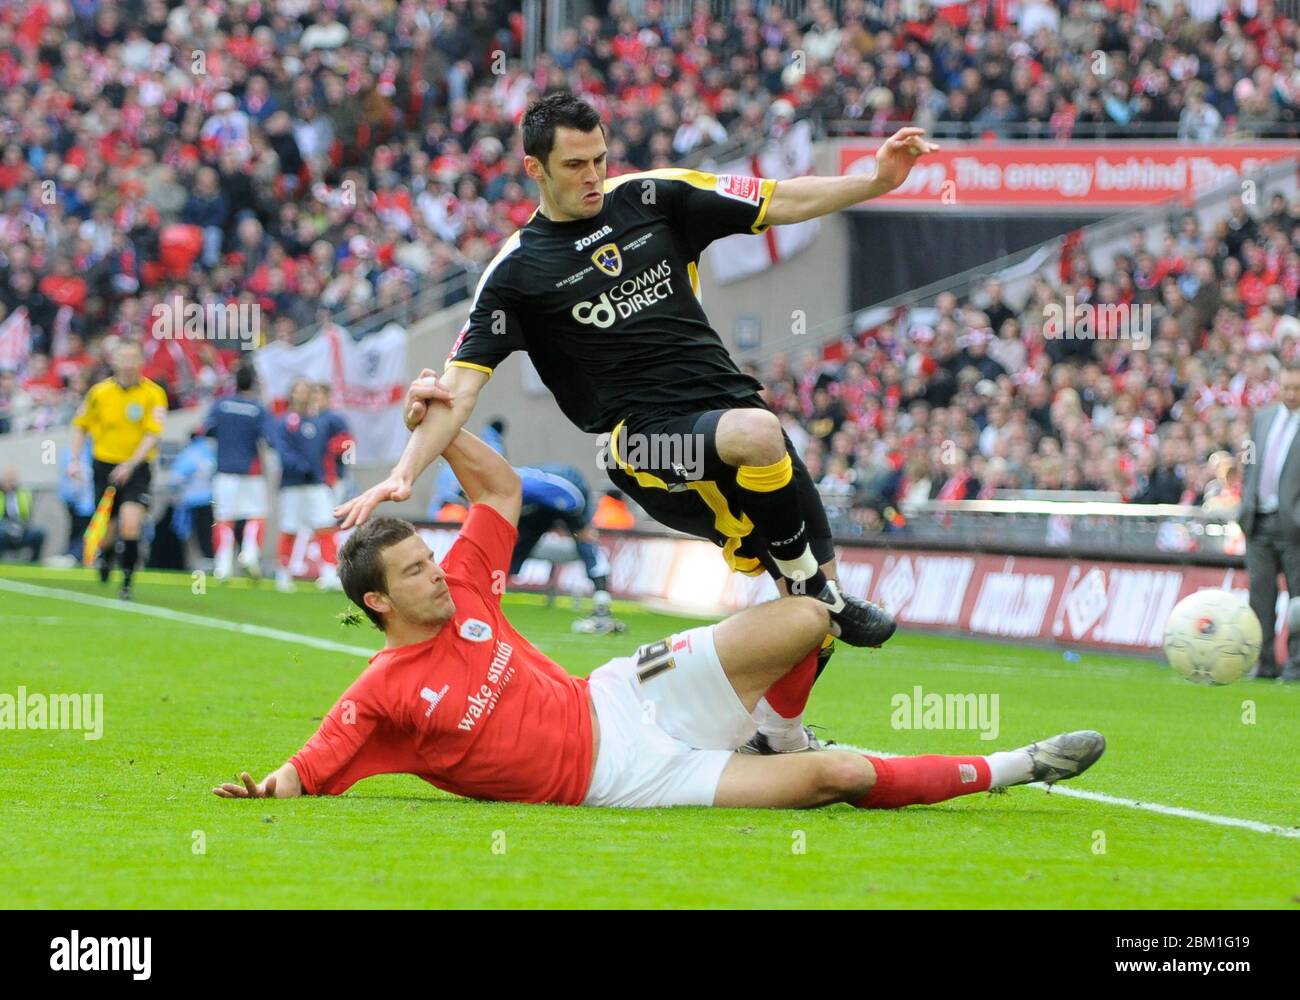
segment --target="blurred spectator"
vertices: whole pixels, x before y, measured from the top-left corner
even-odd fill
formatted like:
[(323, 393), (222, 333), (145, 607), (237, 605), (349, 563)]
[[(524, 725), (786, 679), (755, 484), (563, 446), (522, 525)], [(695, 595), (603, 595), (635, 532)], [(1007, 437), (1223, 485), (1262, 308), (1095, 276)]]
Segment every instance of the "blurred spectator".
[(169, 487), (171, 506), (170, 529), (180, 543), (182, 553), (189, 538), (194, 537), (204, 557), (210, 560), (214, 555), (212, 540), (213, 515), (212, 508), (213, 493), (212, 480), (216, 471), (217, 441), (195, 430), (189, 442), (176, 456), (165, 473), (165, 483)]
[[(95, 500), (91, 478), (84, 475), (74, 479), (68, 475), (68, 466), (71, 455), (70, 449), (64, 447), (60, 454), (58, 488), (59, 499), (64, 503), (70, 522), (68, 542), (64, 555), (71, 560), (71, 565), (81, 565), (85, 530), (89, 525), (95, 509)], [(84, 443), (80, 460), (82, 469), (91, 468), (93, 457), (91, 443), (88, 438)]]
[(29, 562), (39, 563), (45, 539), (45, 531), (32, 523), (33, 493), (20, 485), (17, 470), (11, 467), (0, 471), (0, 556), (9, 551), (21, 552), (27, 550)]

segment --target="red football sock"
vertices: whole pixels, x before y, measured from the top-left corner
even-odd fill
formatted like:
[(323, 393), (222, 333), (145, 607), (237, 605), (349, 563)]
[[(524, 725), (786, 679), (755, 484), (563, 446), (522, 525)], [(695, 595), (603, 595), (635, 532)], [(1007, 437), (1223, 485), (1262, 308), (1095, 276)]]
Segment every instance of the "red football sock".
[(289, 568), (293, 552), (296, 535), (281, 532), (279, 536), (278, 549), (278, 561), (281, 568)]
[(322, 561), (327, 565), (333, 567), (337, 562), (337, 552), (335, 540), (335, 529), (327, 528), (318, 531), (317, 536)]
[(802, 715), (809, 699), (813, 684), (816, 678), (816, 668), (820, 645), (812, 649), (794, 668), (771, 685), (765, 694), (766, 701), (778, 715), (785, 719), (795, 719)]
[(234, 533), (232, 523), (227, 521), (219, 521), (214, 523), (212, 531), (212, 539), (215, 553), (219, 553), (234, 546)]
[(958, 796), (989, 790), (992, 775), (986, 759), (980, 756), (927, 755), (884, 759), (867, 755), (876, 772), (876, 783), (864, 798), (853, 804), (859, 808), (894, 808), (917, 804), (935, 804)]

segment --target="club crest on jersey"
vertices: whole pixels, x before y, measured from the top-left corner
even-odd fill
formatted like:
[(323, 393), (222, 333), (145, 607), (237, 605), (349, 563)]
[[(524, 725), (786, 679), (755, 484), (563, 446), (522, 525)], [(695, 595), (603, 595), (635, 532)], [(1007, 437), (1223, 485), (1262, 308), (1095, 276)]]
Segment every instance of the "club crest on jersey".
[(492, 629), (486, 622), (471, 618), (466, 620), (460, 627), (460, 634), (462, 638), (475, 642), (486, 642), (492, 638)]
[(601, 246), (592, 254), (591, 259), (596, 266), (605, 274), (612, 277), (620, 276), (622, 269), (622, 259), (619, 249), (616, 244), (610, 243)]

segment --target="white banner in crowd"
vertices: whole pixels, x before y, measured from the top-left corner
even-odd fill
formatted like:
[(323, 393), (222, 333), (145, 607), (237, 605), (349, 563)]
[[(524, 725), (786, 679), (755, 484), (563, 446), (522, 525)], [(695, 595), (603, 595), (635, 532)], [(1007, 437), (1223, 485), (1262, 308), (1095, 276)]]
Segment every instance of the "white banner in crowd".
[(32, 329), (27, 307), (19, 306), (0, 323), (0, 371), (25, 371), (31, 352)]
[(356, 458), (359, 465), (394, 463), (400, 456), (408, 435), (402, 419), (402, 403), (408, 382), (407, 331), (392, 322), (379, 331), (356, 342), (342, 327), (331, 325), (302, 345), (267, 344), (253, 356), (265, 398), (276, 405), (284, 401), (295, 378), (331, 384), (333, 406), (347, 420), (357, 447)]
[[(722, 285), (759, 273), (809, 246), (819, 232), (820, 220), (814, 219), (806, 222), (772, 227), (764, 234), (730, 236), (713, 243), (708, 251), (714, 277)], [(743, 175), (781, 180), (808, 174), (813, 167), (813, 139), (811, 123), (802, 120), (793, 125), (783, 136), (767, 144), (754, 156), (722, 164), (714, 172), (721, 175)]]

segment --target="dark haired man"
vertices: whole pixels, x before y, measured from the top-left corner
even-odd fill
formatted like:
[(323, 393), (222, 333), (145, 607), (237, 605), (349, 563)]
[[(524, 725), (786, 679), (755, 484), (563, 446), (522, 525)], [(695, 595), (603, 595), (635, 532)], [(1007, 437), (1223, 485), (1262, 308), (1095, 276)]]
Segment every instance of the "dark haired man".
[[(108, 583), (114, 559), (124, 572), (119, 596), (123, 600), (131, 600), (133, 575), (139, 558), (139, 541), (151, 499), (151, 463), (156, 460), (168, 409), (166, 393), (160, 386), (142, 375), (144, 357), (139, 343), (123, 342), (115, 348), (112, 358), (113, 376), (91, 386), (74, 417), (67, 474), (73, 482), (79, 481), (83, 472), (80, 459), (87, 436), (92, 444), (92, 471), (95, 502), (97, 507), (111, 485), (115, 489), (110, 509), (110, 528), (96, 557), (100, 583)], [(112, 519), (117, 521), (117, 541), (112, 538)]]
[[(916, 157), (936, 149), (918, 128), (904, 128), (883, 143), (876, 156), (876, 176), (804, 177), (779, 182), (669, 168), (606, 179), (606, 135), (598, 112), (574, 95), (557, 91), (532, 104), (521, 122), (526, 171), (541, 191), (540, 209), (503, 247), (479, 281), (469, 320), (452, 347), (443, 381), (418, 380), (408, 395), (407, 423), (415, 432), (389, 478), (336, 511), (346, 527), (363, 522), (380, 502), (407, 498), (413, 482), (464, 425), (493, 369), (513, 351), (525, 349), (564, 413), (582, 430), (603, 436), (610, 479), (663, 524), (715, 542), (733, 569), (753, 575), (769, 572), (785, 592), (811, 595), (826, 604), (846, 643), (878, 647), (892, 635), (896, 623), (883, 608), (838, 592), (829, 524), (817, 490), (774, 413), (760, 399), (761, 384), (738, 369), (704, 312), (699, 297), (698, 258), (714, 239), (819, 217), (885, 193), (904, 182)], [(757, 752), (804, 750), (812, 744), (801, 715), (822, 659), (816, 650), (766, 698)]]
[(844, 750), (756, 757), (735, 753), (757, 730), (753, 714), (762, 695), (834, 627), (826, 604), (809, 597), (786, 597), (741, 612), (720, 623), (675, 634), (601, 666), (587, 678), (574, 677), (534, 647), (505, 618), (502, 597), (522, 503), (520, 477), (502, 457), (462, 430), (444, 453), (473, 504), (468, 518), (441, 564), (408, 521), (377, 517), (354, 532), (341, 551), (339, 570), (346, 594), (385, 635), (385, 645), (324, 718), (316, 734), (288, 762), (257, 783), (248, 773), (213, 790), (225, 798), (341, 794), (365, 776), (407, 772), (453, 794), (482, 799), (616, 807), (695, 805), (794, 808), (845, 802), (864, 808), (896, 808), (1027, 782), (1064, 780), (1085, 771), (1105, 750), (1101, 735), (1087, 730), (987, 756), (874, 757)]
[(1287, 359), (1278, 374), (1278, 402), (1252, 414), (1251, 439), (1257, 451), (1253, 461), (1246, 462), (1242, 483), (1242, 501), (1238, 519), (1246, 540), (1246, 562), (1249, 584), (1249, 602), (1259, 620), (1265, 638), (1258, 661), (1251, 674), (1254, 679), (1280, 679), (1292, 682), (1300, 681), (1300, 630), (1290, 625), (1287, 663), (1279, 670), (1276, 654), (1275, 631), (1279, 573), (1284, 577), (1292, 604), (1300, 597), (1300, 465), (1300, 361)]
[(259, 445), (270, 440), (271, 417), (254, 391), (255, 371), (249, 362), (236, 368), (236, 394), (215, 400), (203, 424), (203, 432), (217, 441), (217, 471), (213, 478), (213, 545), (215, 554), (214, 577), (219, 580), (229, 579), (236, 561), (235, 549), (236, 525), (243, 521), (242, 539), (237, 562), (250, 576), (261, 576), (261, 547), (269, 510), (268, 490), (262, 468)]

